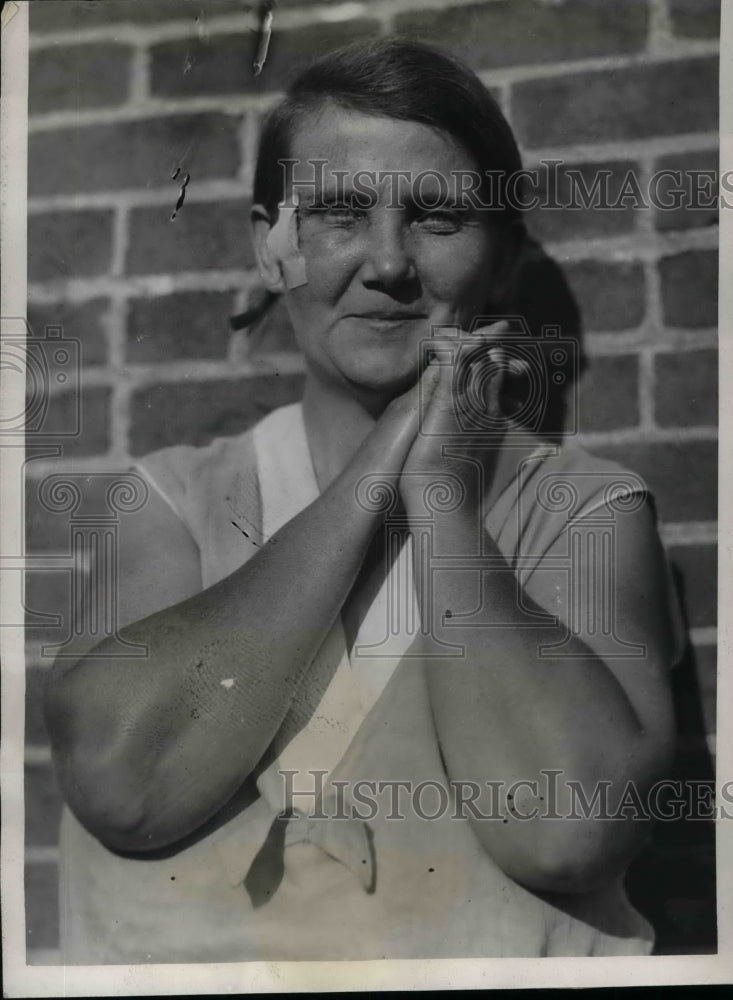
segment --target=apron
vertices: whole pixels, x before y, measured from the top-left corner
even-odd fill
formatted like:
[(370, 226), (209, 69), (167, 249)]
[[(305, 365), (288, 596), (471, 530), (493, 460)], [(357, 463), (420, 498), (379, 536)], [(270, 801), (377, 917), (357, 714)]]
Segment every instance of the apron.
[[(247, 805), (211, 833), (162, 857), (123, 857), (107, 850), (66, 811), (62, 822), (61, 873), (62, 960), (68, 964), (430, 958), (575, 956), (650, 954), (653, 938), (650, 925), (628, 904), (621, 877), (588, 894), (542, 898), (507, 877), (484, 850), (459, 807), (443, 764), (420, 660), (407, 655), (420, 619), (412, 579), (412, 544), (408, 538), (366, 615), (349, 655), (340, 618), (329, 632), (273, 744), (243, 796)], [(318, 496), (300, 405), (276, 409), (253, 431), (263, 515), (262, 533), (267, 539)], [(202, 553), (204, 587), (213, 583), (206, 554)], [(401, 624), (384, 644), (387, 620)], [(389, 614), (397, 598), (403, 614)], [(421, 788), (418, 809), (411, 794)]]

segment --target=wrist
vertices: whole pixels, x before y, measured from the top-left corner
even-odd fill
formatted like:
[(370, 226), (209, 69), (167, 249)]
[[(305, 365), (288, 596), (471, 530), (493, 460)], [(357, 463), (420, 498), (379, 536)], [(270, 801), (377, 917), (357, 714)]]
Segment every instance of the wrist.
[(444, 520), (448, 515), (472, 513), (478, 508), (481, 494), (481, 470), (463, 461), (453, 461), (443, 458), (440, 463), (433, 466), (422, 464), (420, 468), (405, 468), (400, 477), (399, 488), (408, 517), (417, 519)]
[(322, 496), (334, 524), (342, 524), (351, 537), (355, 531), (369, 537), (384, 520), (387, 513), (399, 499), (396, 485), (391, 485), (384, 475), (366, 473), (363, 468), (348, 466), (331, 484)]

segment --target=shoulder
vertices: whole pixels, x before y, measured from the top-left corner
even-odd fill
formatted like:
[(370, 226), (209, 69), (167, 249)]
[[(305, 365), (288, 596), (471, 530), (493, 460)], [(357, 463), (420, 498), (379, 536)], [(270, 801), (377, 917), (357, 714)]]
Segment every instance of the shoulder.
[(262, 541), (262, 499), (260, 485), (260, 467), (268, 454), (284, 446), (290, 432), (300, 418), (299, 404), (291, 404), (270, 411), (249, 429), (237, 435), (217, 438), (202, 446), (181, 444), (153, 451), (136, 460), (136, 467), (187, 528), (198, 546), (204, 561), (221, 563), (222, 549), (228, 550), (233, 531), (237, 528), (240, 536), (231, 558), (241, 560), (252, 553)]
[(214, 507), (230, 503), (235, 508), (245, 507), (250, 511), (258, 509), (257, 458), (255, 439), (256, 426), (238, 435), (216, 438), (204, 445), (179, 444), (162, 448), (148, 453), (135, 460), (134, 466), (191, 532), (198, 542), (209, 511)]
[(198, 446), (183, 444), (169, 446), (149, 452), (134, 461), (134, 466), (143, 472), (152, 483), (174, 507), (187, 501), (197, 488), (210, 483), (212, 475), (218, 483), (232, 468), (255, 467), (255, 455), (252, 429), (238, 436), (217, 438), (206, 444)]
[(557, 446), (548, 446), (539, 452), (533, 468), (520, 486), (529, 493), (524, 496), (525, 502), (532, 501), (538, 515), (551, 519), (553, 515), (561, 515), (560, 520), (567, 522), (587, 517), (602, 510), (628, 512), (641, 506), (647, 501), (654, 510), (654, 502), (646, 483), (638, 473), (613, 460), (594, 454), (575, 441), (565, 441)]
[(487, 516), (486, 526), (507, 556), (521, 552), (525, 554), (542, 554), (571, 522), (598, 512), (602, 509), (628, 508), (643, 504), (648, 492), (642, 478), (636, 473), (611, 460), (595, 455), (574, 440), (552, 443), (529, 436), (517, 437), (519, 457), (511, 462), (512, 474), (507, 486), (500, 492)]
[(135, 460), (135, 465), (147, 471), (154, 472), (173, 490), (183, 491), (199, 483), (202, 475), (208, 483), (212, 477), (218, 481), (224, 480), (233, 471), (251, 470), (255, 474), (257, 467), (257, 441), (267, 435), (272, 436), (291, 425), (298, 415), (300, 404), (292, 404), (271, 410), (245, 431), (237, 435), (217, 437), (204, 445), (179, 444), (158, 449), (147, 453)]
[(641, 475), (618, 462), (594, 454), (576, 442), (567, 442), (537, 453), (517, 493), (517, 510), (522, 513), (515, 557), (517, 565), (526, 565), (525, 583), (536, 589), (539, 603), (547, 607), (546, 583), (561, 563), (567, 562), (566, 570), (577, 580), (586, 580), (592, 572), (615, 580), (617, 609), (630, 622), (643, 606), (654, 623), (647, 634), (657, 633), (664, 648), (661, 658), (669, 664), (679, 661), (685, 644), (684, 625), (667, 558), (659, 536), (655, 499)]

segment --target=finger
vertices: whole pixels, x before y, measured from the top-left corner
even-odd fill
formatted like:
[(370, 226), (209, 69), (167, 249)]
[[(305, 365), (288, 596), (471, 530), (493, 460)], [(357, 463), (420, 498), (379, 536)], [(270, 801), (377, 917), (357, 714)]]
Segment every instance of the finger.
[(421, 433), (430, 436), (448, 434), (452, 433), (455, 422), (455, 415), (453, 407), (453, 366), (441, 363), (437, 358), (426, 368), (426, 387), (421, 396), (420, 429)]
[(501, 348), (496, 347), (475, 359), (471, 366), (470, 374), (466, 382), (465, 398), (462, 402), (467, 412), (478, 419), (479, 424), (485, 424), (485, 417), (497, 418), (501, 415), (500, 398), (501, 390), (506, 372), (504, 361), (504, 353)]
[[(507, 375), (517, 377), (526, 377), (531, 373), (533, 366), (531, 361), (519, 354), (519, 347), (522, 354), (526, 354), (530, 343), (518, 344), (516, 349), (512, 350), (512, 345), (504, 342), (502, 335), (509, 331), (509, 325), (507, 321), (503, 320), (494, 324), (479, 328), (473, 335), (480, 339), (483, 345), (490, 345), (499, 340), (500, 345), (505, 348), (501, 363)], [(477, 352), (482, 349), (478, 346)], [(497, 356), (497, 361), (501, 360)]]
[(509, 332), (509, 324), (507, 320), (500, 320), (495, 323), (483, 326), (471, 331), (471, 336), (486, 341), (490, 341), (499, 339), (504, 335)]
[(395, 461), (401, 464), (419, 431), (421, 416), (429, 406), (439, 378), (439, 372), (433, 368), (426, 368), (418, 382), (400, 396), (392, 400), (379, 420), (375, 429), (375, 446), (381, 456), (379, 460), (385, 468), (391, 468), (391, 463)]

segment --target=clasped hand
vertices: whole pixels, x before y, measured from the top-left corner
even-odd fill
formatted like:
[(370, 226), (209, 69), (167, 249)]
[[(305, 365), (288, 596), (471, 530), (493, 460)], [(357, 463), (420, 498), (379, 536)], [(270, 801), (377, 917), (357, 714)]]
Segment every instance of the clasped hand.
[(506, 424), (499, 401), (506, 360), (500, 337), (507, 332), (507, 324), (502, 321), (461, 337), (436, 337), (431, 353), (432, 358), (417, 387), (418, 421), (415, 435), (400, 474), (400, 495), (407, 511), (418, 515), (425, 512), (425, 500), (431, 490), (443, 490), (445, 496), (459, 491), (474, 511), (490, 487)]

